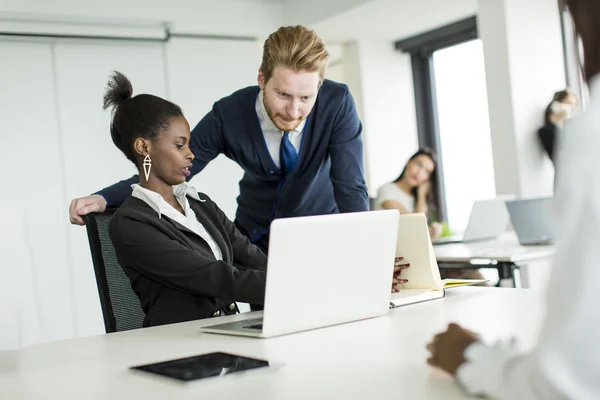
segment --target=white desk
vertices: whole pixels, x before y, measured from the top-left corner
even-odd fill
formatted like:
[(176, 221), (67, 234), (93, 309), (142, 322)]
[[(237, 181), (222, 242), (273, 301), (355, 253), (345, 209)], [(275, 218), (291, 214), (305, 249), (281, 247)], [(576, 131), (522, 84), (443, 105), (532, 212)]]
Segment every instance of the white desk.
[(554, 256), (556, 249), (556, 245), (540, 245), (524, 246), (520, 245), (516, 236), (514, 233), (508, 233), (495, 240), (481, 241), (465, 243), (443, 244), (433, 246), (437, 261), (443, 267), (452, 267), (453, 263), (457, 267), (468, 265), (475, 267), (480, 267), (497, 268), (500, 279), (511, 279), (514, 286), (515, 283), (514, 276), (514, 270), (519, 268), (519, 264), (534, 261), (550, 258)]
[[(0, 398), (9, 400), (56, 399), (114, 400), (121, 399), (168, 400), (191, 399), (362, 399), (461, 399), (466, 397), (448, 376), (426, 365), (426, 342), (449, 322), (456, 321), (482, 334), (485, 340), (503, 339), (515, 334), (525, 349), (533, 345), (543, 313), (543, 291), (515, 289), (470, 287), (448, 290), (446, 298), (395, 309), (384, 317), (291, 335), (266, 340), (199, 334), (200, 325), (245, 318), (255, 313), (119, 333), (40, 345), (16, 351), (0, 353)], [(280, 370), (261, 375), (240, 377), (214, 384), (186, 388), (128, 371), (130, 366), (210, 352), (220, 350), (286, 363)]]

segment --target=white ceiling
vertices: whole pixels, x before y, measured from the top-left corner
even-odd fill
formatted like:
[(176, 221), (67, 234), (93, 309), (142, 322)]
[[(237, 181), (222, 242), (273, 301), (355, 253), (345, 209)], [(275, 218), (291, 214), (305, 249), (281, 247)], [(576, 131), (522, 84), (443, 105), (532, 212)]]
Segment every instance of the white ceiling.
[(438, 27), (477, 14), (477, 0), (367, 0), (350, 8), (321, 19), (310, 24), (325, 41), (343, 41), (357, 39), (383, 39), (396, 40)]
[[(308, 25), (324, 20), (375, 0), (280, 0), (285, 2), (284, 15), (285, 23), (291, 25), (295, 24)], [(269, 0), (273, 2), (278, 0)]]

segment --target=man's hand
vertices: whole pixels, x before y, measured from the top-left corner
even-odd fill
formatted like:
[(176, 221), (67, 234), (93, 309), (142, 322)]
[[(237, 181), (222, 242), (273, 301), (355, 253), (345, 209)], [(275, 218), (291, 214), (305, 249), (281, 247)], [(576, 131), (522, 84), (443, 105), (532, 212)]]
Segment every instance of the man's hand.
[(403, 257), (396, 257), (394, 265), (394, 272), (392, 286), (392, 290), (391, 288), (392, 293), (399, 292), (400, 286), (409, 281), (406, 279), (400, 279), (400, 275), (402, 271), (411, 265), (407, 263), (403, 263)]
[(102, 212), (106, 210), (107, 203), (103, 196), (96, 194), (89, 196), (80, 198), (72, 200), (69, 209), (70, 223), (77, 225), (85, 225), (85, 223), (81, 216), (86, 215), (93, 212)]
[(465, 329), (456, 324), (451, 323), (445, 332), (435, 335), (427, 347), (431, 354), (427, 361), (431, 365), (439, 368), (455, 376), (458, 369), (466, 360), (464, 356), (465, 350), (472, 344), (480, 340), (478, 336), (473, 332)]

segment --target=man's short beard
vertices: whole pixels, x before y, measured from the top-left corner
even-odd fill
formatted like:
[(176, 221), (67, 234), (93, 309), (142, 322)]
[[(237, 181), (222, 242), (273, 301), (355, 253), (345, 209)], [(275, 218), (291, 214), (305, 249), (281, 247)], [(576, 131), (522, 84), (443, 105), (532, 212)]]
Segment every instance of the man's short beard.
[(275, 120), (275, 116), (269, 106), (265, 95), (263, 98), (263, 104), (267, 113), (267, 115), (276, 128), (283, 131), (290, 131), (294, 130), (299, 126), (303, 119), (301, 118), (297, 119), (297, 124), (291, 129), (286, 128), (279, 126)]

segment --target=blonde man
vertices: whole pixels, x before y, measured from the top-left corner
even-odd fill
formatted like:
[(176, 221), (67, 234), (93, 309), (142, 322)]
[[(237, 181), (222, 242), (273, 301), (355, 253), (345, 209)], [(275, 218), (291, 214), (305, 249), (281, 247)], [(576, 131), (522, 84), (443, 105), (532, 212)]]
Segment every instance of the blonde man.
[[(301, 26), (281, 28), (269, 36), (264, 45), (263, 57), (258, 76), (258, 85), (242, 89), (216, 102), (211, 110), (191, 132), (190, 147), (195, 156), (188, 180), (203, 169), (212, 160), (221, 153), (238, 163), (246, 172), (240, 183), (240, 193), (235, 225), (266, 253), (268, 249), (269, 225), (274, 218), (363, 211), (368, 210), (368, 198), (363, 172), (361, 126), (352, 97), (346, 85), (323, 79), (329, 58), (323, 43), (314, 31)], [(92, 212), (104, 211), (106, 207), (118, 207), (131, 193), (131, 185), (139, 181), (138, 175), (101, 190), (93, 195), (73, 200), (70, 209), (71, 223), (83, 225), (82, 215)]]

